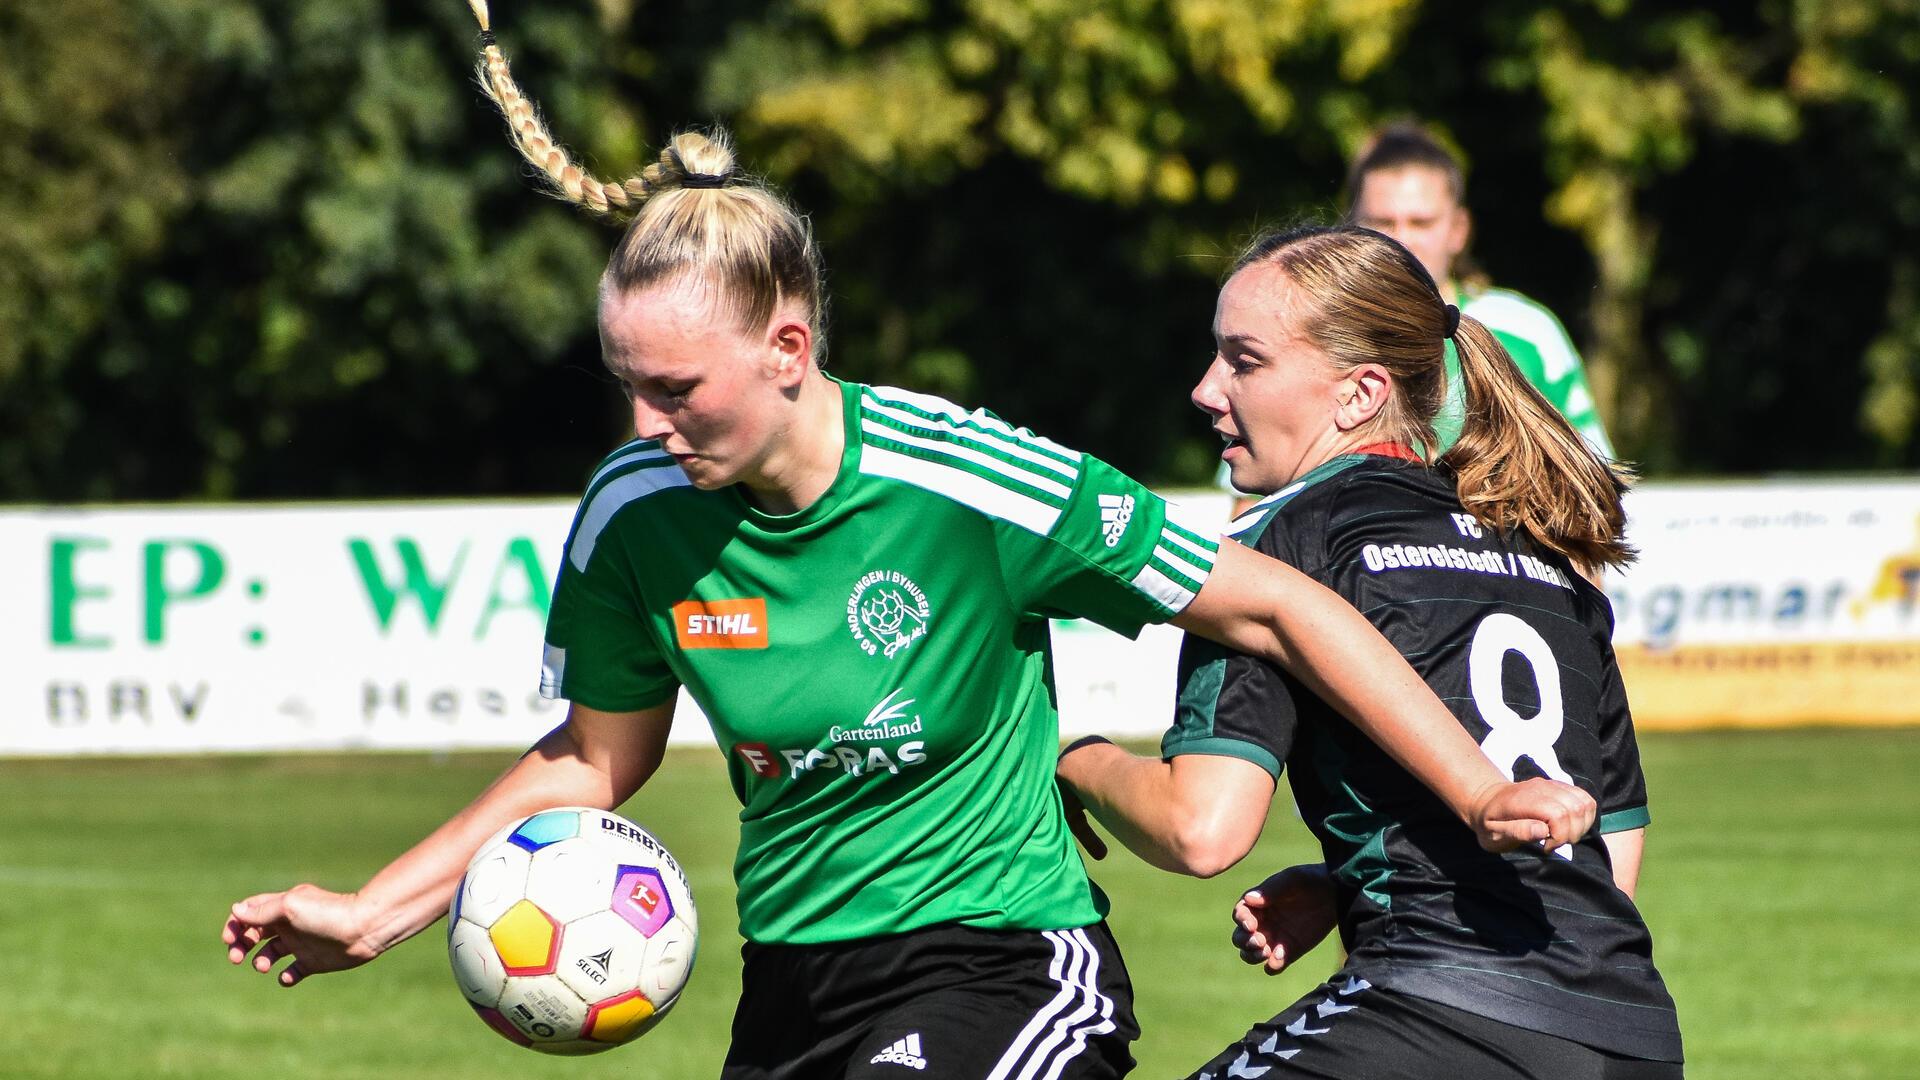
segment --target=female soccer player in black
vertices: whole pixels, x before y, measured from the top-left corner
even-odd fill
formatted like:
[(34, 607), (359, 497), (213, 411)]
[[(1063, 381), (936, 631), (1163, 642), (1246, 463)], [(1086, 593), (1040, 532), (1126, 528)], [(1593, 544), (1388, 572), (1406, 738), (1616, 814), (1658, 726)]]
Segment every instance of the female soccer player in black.
[[(1626, 563), (1621, 473), (1600, 459), (1524, 378), (1486, 327), (1457, 313), (1408, 250), (1374, 231), (1347, 227), (1301, 229), (1259, 239), (1240, 260), (1218, 299), (1215, 358), (1193, 396), (1223, 437), (1236, 488), (1269, 494), (1234, 525), (1238, 541), (1291, 563), (1346, 597), (1401, 651), (1503, 773), (1557, 778), (1591, 792), (1602, 813), (1595, 833), (1560, 851), (1486, 852), (1424, 791), (1298, 680), (1263, 662), (1190, 638), (1183, 652), (1177, 718), (1154, 760), (1096, 741), (1071, 746), (1058, 765), (1062, 782), (1130, 848), (1165, 869), (1208, 875), (1234, 864), (1256, 840), (1284, 761), (1302, 815), (1323, 844), (1324, 866), (1287, 869), (1244, 897), (1235, 914), (1243, 957), (1276, 972), (1338, 924), (1350, 958), (1333, 979), (1196, 1070), (1198, 1080), (1294, 1076), (1382, 1078), (1669, 1078), (1681, 1075), (1681, 1042), (1672, 1002), (1652, 961), (1649, 935), (1631, 899), (1647, 802), (1627, 704), (1611, 647), (1611, 608), (1575, 568)], [(1446, 395), (1442, 345), (1450, 338), (1461, 356), (1468, 416), (1460, 442), (1431, 464), (1416, 449), (1434, 445), (1433, 419)]]

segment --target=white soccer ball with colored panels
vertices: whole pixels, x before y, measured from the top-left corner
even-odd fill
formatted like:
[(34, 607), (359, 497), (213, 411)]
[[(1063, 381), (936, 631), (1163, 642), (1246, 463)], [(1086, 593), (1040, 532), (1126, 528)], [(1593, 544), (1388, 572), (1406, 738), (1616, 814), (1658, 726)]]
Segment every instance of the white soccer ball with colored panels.
[(602, 1051), (632, 1040), (652, 1027), (674, 1003), (691, 973), (697, 945), (697, 917), (684, 873), (665, 846), (644, 830), (617, 815), (590, 808), (569, 807), (545, 811), (509, 825), (490, 839), (470, 861), (449, 913), (449, 953), (455, 978), (468, 1003), (494, 1031), (516, 1044), (547, 1053), (584, 1054)]

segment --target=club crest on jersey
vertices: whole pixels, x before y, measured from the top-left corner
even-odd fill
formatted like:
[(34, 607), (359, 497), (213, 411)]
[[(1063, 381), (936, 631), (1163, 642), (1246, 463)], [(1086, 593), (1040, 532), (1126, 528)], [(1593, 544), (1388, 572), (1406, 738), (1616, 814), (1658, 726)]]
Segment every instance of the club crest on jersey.
[(863, 575), (856, 583), (848, 599), (846, 610), (847, 627), (860, 647), (867, 655), (884, 655), (889, 660), (928, 632), (931, 610), (925, 592), (912, 580), (899, 572), (874, 570)]

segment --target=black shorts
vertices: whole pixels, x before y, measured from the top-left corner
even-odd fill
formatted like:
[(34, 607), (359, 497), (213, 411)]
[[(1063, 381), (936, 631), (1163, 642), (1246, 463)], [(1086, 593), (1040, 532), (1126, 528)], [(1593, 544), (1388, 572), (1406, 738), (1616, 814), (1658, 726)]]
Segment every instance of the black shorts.
[(1138, 1035), (1128, 977), (1111, 934), (1104, 924), (1060, 931), (997, 931), (947, 925), (900, 935), (815, 946), (744, 945), (743, 992), (736, 1014), (722, 1080), (1092, 1080), (1124, 1076), (1134, 1065), (1127, 1047)]
[(1428, 1001), (1370, 986), (1366, 981), (1341, 973), (1271, 1020), (1254, 1026), (1242, 1039), (1191, 1075), (1189, 1080), (1285, 1080), (1294, 1076), (1333, 1080), (1681, 1080), (1681, 1064), (1624, 1057)]

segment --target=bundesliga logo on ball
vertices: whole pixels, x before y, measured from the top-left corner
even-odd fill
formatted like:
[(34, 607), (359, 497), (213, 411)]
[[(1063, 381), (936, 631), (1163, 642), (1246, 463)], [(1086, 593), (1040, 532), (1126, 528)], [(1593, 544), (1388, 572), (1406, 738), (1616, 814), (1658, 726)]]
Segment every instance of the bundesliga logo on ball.
[(691, 971), (697, 945), (697, 918), (685, 877), (677, 862), (653, 836), (617, 815), (589, 808), (562, 808), (535, 814), (500, 831), (471, 859), (449, 914), (449, 953), (456, 981), (470, 1005), (493, 1030), (516, 1044), (553, 1054), (593, 1054), (636, 1038), (656, 1024), (677, 999)]

